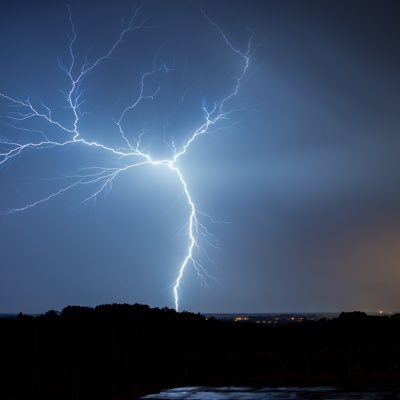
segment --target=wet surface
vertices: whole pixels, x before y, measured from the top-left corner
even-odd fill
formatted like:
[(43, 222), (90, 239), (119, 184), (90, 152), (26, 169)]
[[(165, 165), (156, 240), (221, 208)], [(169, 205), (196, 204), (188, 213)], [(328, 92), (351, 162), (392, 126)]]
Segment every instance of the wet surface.
[(159, 393), (145, 396), (140, 399), (178, 400), (282, 400), (286, 399), (295, 400), (393, 400), (400, 399), (400, 392), (392, 390), (384, 390), (373, 388), (360, 391), (352, 391), (344, 389), (331, 387), (311, 387), (307, 388), (293, 387), (277, 387), (273, 388), (269, 387), (262, 388), (240, 387), (199, 387), (183, 387), (166, 390)]

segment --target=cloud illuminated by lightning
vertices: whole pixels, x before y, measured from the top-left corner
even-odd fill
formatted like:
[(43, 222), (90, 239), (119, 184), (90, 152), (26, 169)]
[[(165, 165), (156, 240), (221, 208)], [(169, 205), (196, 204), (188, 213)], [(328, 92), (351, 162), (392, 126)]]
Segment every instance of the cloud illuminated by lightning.
[(141, 147), (142, 132), (133, 143), (129, 140), (124, 128), (124, 118), (142, 102), (154, 100), (159, 91), (160, 87), (150, 94), (145, 94), (146, 80), (156, 73), (170, 71), (167, 65), (157, 65), (155, 60), (151, 69), (140, 76), (139, 94), (121, 112), (115, 123), (124, 145), (123, 147), (114, 147), (92, 140), (85, 139), (80, 129), (80, 121), (82, 117), (81, 106), (84, 100), (82, 90), (82, 86), (86, 78), (98, 68), (104, 61), (109, 60), (116, 49), (128, 35), (143, 28), (145, 23), (139, 21), (139, 15), (143, 8), (143, 4), (136, 9), (126, 25), (122, 27), (119, 36), (101, 56), (91, 63), (86, 58), (81, 64), (75, 50), (77, 35), (70, 8), (68, 5), (68, 14), (70, 29), (68, 49), (69, 63), (65, 64), (59, 59), (59, 65), (67, 77), (69, 85), (65, 98), (71, 117), (68, 125), (60, 122), (53, 117), (52, 109), (43, 103), (37, 105), (28, 98), (13, 97), (1, 92), (0, 97), (14, 107), (15, 111), (7, 116), (14, 128), (32, 132), (39, 132), (18, 126), (19, 122), (39, 119), (59, 132), (59, 139), (50, 139), (41, 131), (40, 140), (29, 142), (0, 137), (0, 166), (4, 165), (28, 150), (42, 150), (72, 146), (83, 146), (104, 151), (125, 163), (121, 167), (94, 167), (83, 169), (66, 178), (74, 180), (73, 182), (48, 195), (21, 207), (11, 209), (7, 213), (15, 213), (29, 210), (55, 198), (76, 187), (94, 185), (95, 189), (83, 202), (95, 199), (98, 195), (111, 186), (116, 177), (131, 169), (146, 165), (163, 167), (173, 172), (181, 185), (189, 211), (187, 223), (187, 244), (185, 256), (178, 268), (173, 290), (175, 309), (179, 311), (180, 299), (180, 289), (186, 268), (190, 263), (200, 275), (206, 273), (203, 267), (194, 257), (194, 251), (198, 244), (198, 234), (208, 234), (208, 230), (199, 220), (199, 216), (204, 214), (197, 209), (183, 174), (178, 165), (178, 160), (184, 156), (198, 137), (208, 132), (234, 111), (227, 109), (228, 102), (237, 95), (249, 67), (252, 45), (252, 34), (250, 37), (245, 51), (241, 51), (233, 45), (221, 27), (209, 17), (205, 10), (201, 9), (202, 14), (210, 26), (216, 30), (228, 48), (240, 59), (241, 69), (230, 91), (210, 108), (204, 102), (200, 107), (203, 114), (203, 120), (198, 127), (189, 133), (181, 146), (177, 148), (174, 143), (171, 144), (172, 154), (170, 158), (155, 158)]

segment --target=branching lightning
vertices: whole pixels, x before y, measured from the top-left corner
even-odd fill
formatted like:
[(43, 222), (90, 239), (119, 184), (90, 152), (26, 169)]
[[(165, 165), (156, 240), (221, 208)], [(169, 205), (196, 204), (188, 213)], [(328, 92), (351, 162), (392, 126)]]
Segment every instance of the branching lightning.
[[(0, 92), (0, 98), (9, 103), (15, 110), (7, 116), (12, 127), (39, 134), (40, 140), (27, 142), (0, 137), (0, 166), (4, 166), (27, 150), (42, 150), (72, 146), (84, 146), (106, 152), (124, 163), (121, 167), (93, 167), (84, 169), (61, 179), (72, 179), (72, 182), (49, 195), (27, 204), (23, 207), (11, 209), (7, 213), (15, 213), (29, 210), (51, 200), (76, 187), (94, 185), (95, 189), (83, 202), (91, 201), (112, 185), (117, 176), (131, 169), (147, 165), (166, 168), (173, 172), (181, 185), (189, 211), (187, 223), (187, 245), (184, 259), (179, 266), (173, 289), (175, 309), (179, 311), (181, 283), (186, 269), (190, 263), (201, 276), (207, 274), (201, 264), (195, 259), (194, 252), (198, 244), (198, 234), (208, 234), (207, 228), (200, 222), (199, 217), (204, 214), (197, 209), (184, 176), (178, 165), (178, 160), (185, 155), (198, 137), (207, 133), (221, 121), (227, 118), (234, 111), (226, 109), (228, 102), (237, 95), (249, 67), (252, 50), (252, 36), (251, 34), (244, 52), (234, 46), (220, 26), (210, 18), (203, 8), (201, 11), (208, 24), (217, 31), (225, 44), (240, 59), (241, 68), (232, 88), (221, 100), (210, 108), (204, 102), (201, 106), (203, 121), (199, 126), (189, 133), (181, 146), (177, 147), (171, 143), (172, 153), (170, 158), (154, 159), (150, 152), (144, 150), (141, 142), (143, 131), (134, 142), (128, 139), (129, 135), (125, 132), (124, 123), (125, 116), (137, 108), (140, 103), (153, 100), (158, 94), (160, 88), (146, 95), (146, 80), (158, 72), (168, 72), (168, 66), (164, 65), (157, 66), (155, 60), (151, 69), (140, 77), (139, 94), (121, 112), (115, 124), (123, 145), (119, 147), (112, 147), (96, 141), (86, 140), (80, 129), (80, 120), (84, 114), (81, 110), (84, 100), (82, 90), (82, 86), (86, 78), (111, 57), (115, 50), (128, 35), (143, 28), (145, 23), (139, 21), (139, 15), (143, 7), (143, 3), (136, 10), (126, 25), (122, 27), (119, 36), (104, 54), (91, 63), (86, 59), (80, 64), (75, 48), (77, 36), (70, 7), (68, 5), (68, 14), (70, 29), (68, 49), (69, 64), (65, 65), (60, 59), (58, 64), (68, 78), (69, 86), (65, 98), (71, 117), (68, 125), (54, 119), (51, 107), (41, 103), (37, 105), (28, 98), (13, 97)], [(18, 122), (39, 119), (58, 132), (59, 139), (49, 139), (45, 133), (20, 127)]]

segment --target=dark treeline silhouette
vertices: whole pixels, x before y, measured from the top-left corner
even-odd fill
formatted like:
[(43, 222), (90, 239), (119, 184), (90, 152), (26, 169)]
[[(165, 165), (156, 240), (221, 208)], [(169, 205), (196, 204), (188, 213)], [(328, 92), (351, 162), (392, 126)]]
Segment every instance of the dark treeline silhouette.
[(21, 314), (15, 319), (0, 319), (0, 333), (1, 343), (0, 360), (2, 367), (0, 391), (0, 399), (133, 399), (143, 393), (170, 387), (190, 385), (337, 385), (397, 384), (400, 380), (400, 314), (389, 317), (372, 317), (360, 312), (344, 313), (332, 320), (306, 321), (280, 326), (222, 321), (187, 312), (179, 313), (167, 308), (159, 309), (141, 305), (112, 304), (94, 308), (69, 306), (60, 313), (53, 311), (35, 317)]

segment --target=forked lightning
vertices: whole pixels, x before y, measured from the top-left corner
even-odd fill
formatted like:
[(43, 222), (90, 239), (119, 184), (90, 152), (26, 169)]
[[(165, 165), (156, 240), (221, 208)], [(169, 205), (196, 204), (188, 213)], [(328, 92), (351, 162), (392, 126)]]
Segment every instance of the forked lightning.
[(13, 97), (1, 92), (0, 97), (14, 107), (14, 111), (7, 116), (13, 127), (34, 133), (33, 129), (22, 128), (17, 124), (23, 121), (39, 119), (58, 132), (59, 140), (50, 139), (41, 131), (39, 141), (25, 142), (20, 140), (0, 137), (0, 166), (4, 165), (28, 150), (43, 150), (68, 146), (85, 146), (106, 152), (124, 164), (118, 167), (94, 167), (81, 170), (72, 176), (66, 177), (74, 181), (47, 196), (18, 208), (10, 209), (8, 213), (22, 212), (40, 205), (76, 187), (94, 185), (94, 189), (90, 196), (84, 199), (84, 202), (95, 198), (106, 189), (110, 187), (117, 176), (131, 169), (146, 165), (159, 166), (171, 170), (176, 176), (182, 187), (189, 210), (187, 229), (188, 241), (184, 259), (179, 266), (173, 289), (175, 308), (178, 312), (180, 304), (180, 289), (185, 270), (190, 263), (201, 274), (204, 268), (195, 260), (194, 252), (199, 234), (208, 232), (198, 219), (201, 214), (196, 207), (183, 174), (178, 165), (178, 160), (185, 155), (197, 138), (206, 133), (219, 122), (227, 118), (232, 111), (227, 110), (228, 102), (237, 95), (248, 69), (252, 50), (252, 34), (249, 39), (245, 51), (240, 50), (232, 44), (221, 27), (210, 18), (203, 9), (201, 11), (208, 24), (216, 29), (224, 42), (240, 60), (241, 68), (232, 88), (221, 100), (210, 108), (203, 103), (199, 108), (203, 114), (203, 123), (188, 134), (186, 139), (178, 149), (173, 142), (171, 158), (161, 159), (154, 158), (149, 152), (144, 150), (141, 144), (142, 134), (133, 142), (129, 140), (123, 126), (125, 116), (137, 107), (141, 102), (155, 99), (160, 88), (149, 94), (145, 94), (146, 80), (156, 73), (169, 70), (166, 65), (154, 66), (140, 77), (140, 86), (138, 95), (121, 112), (119, 117), (115, 122), (123, 143), (121, 147), (112, 147), (99, 142), (85, 139), (80, 129), (80, 120), (84, 114), (81, 110), (84, 101), (82, 87), (87, 76), (101, 66), (104, 61), (109, 59), (117, 48), (132, 32), (140, 30), (145, 25), (138, 19), (144, 5), (140, 5), (129, 21), (121, 30), (118, 38), (101, 56), (91, 63), (86, 60), (80, 63), (75, 49), (77, 37), (70, 7), (68, 6), (70, 30), (68, 50), (69, 63), (58, 62), (68, 79), (69, 85), (66, 95), (66, 101), (71, 117), (68, 125), (58, 121), (53, 117), (52, 108), (42, 103), (36, 104), (28, 98)]

